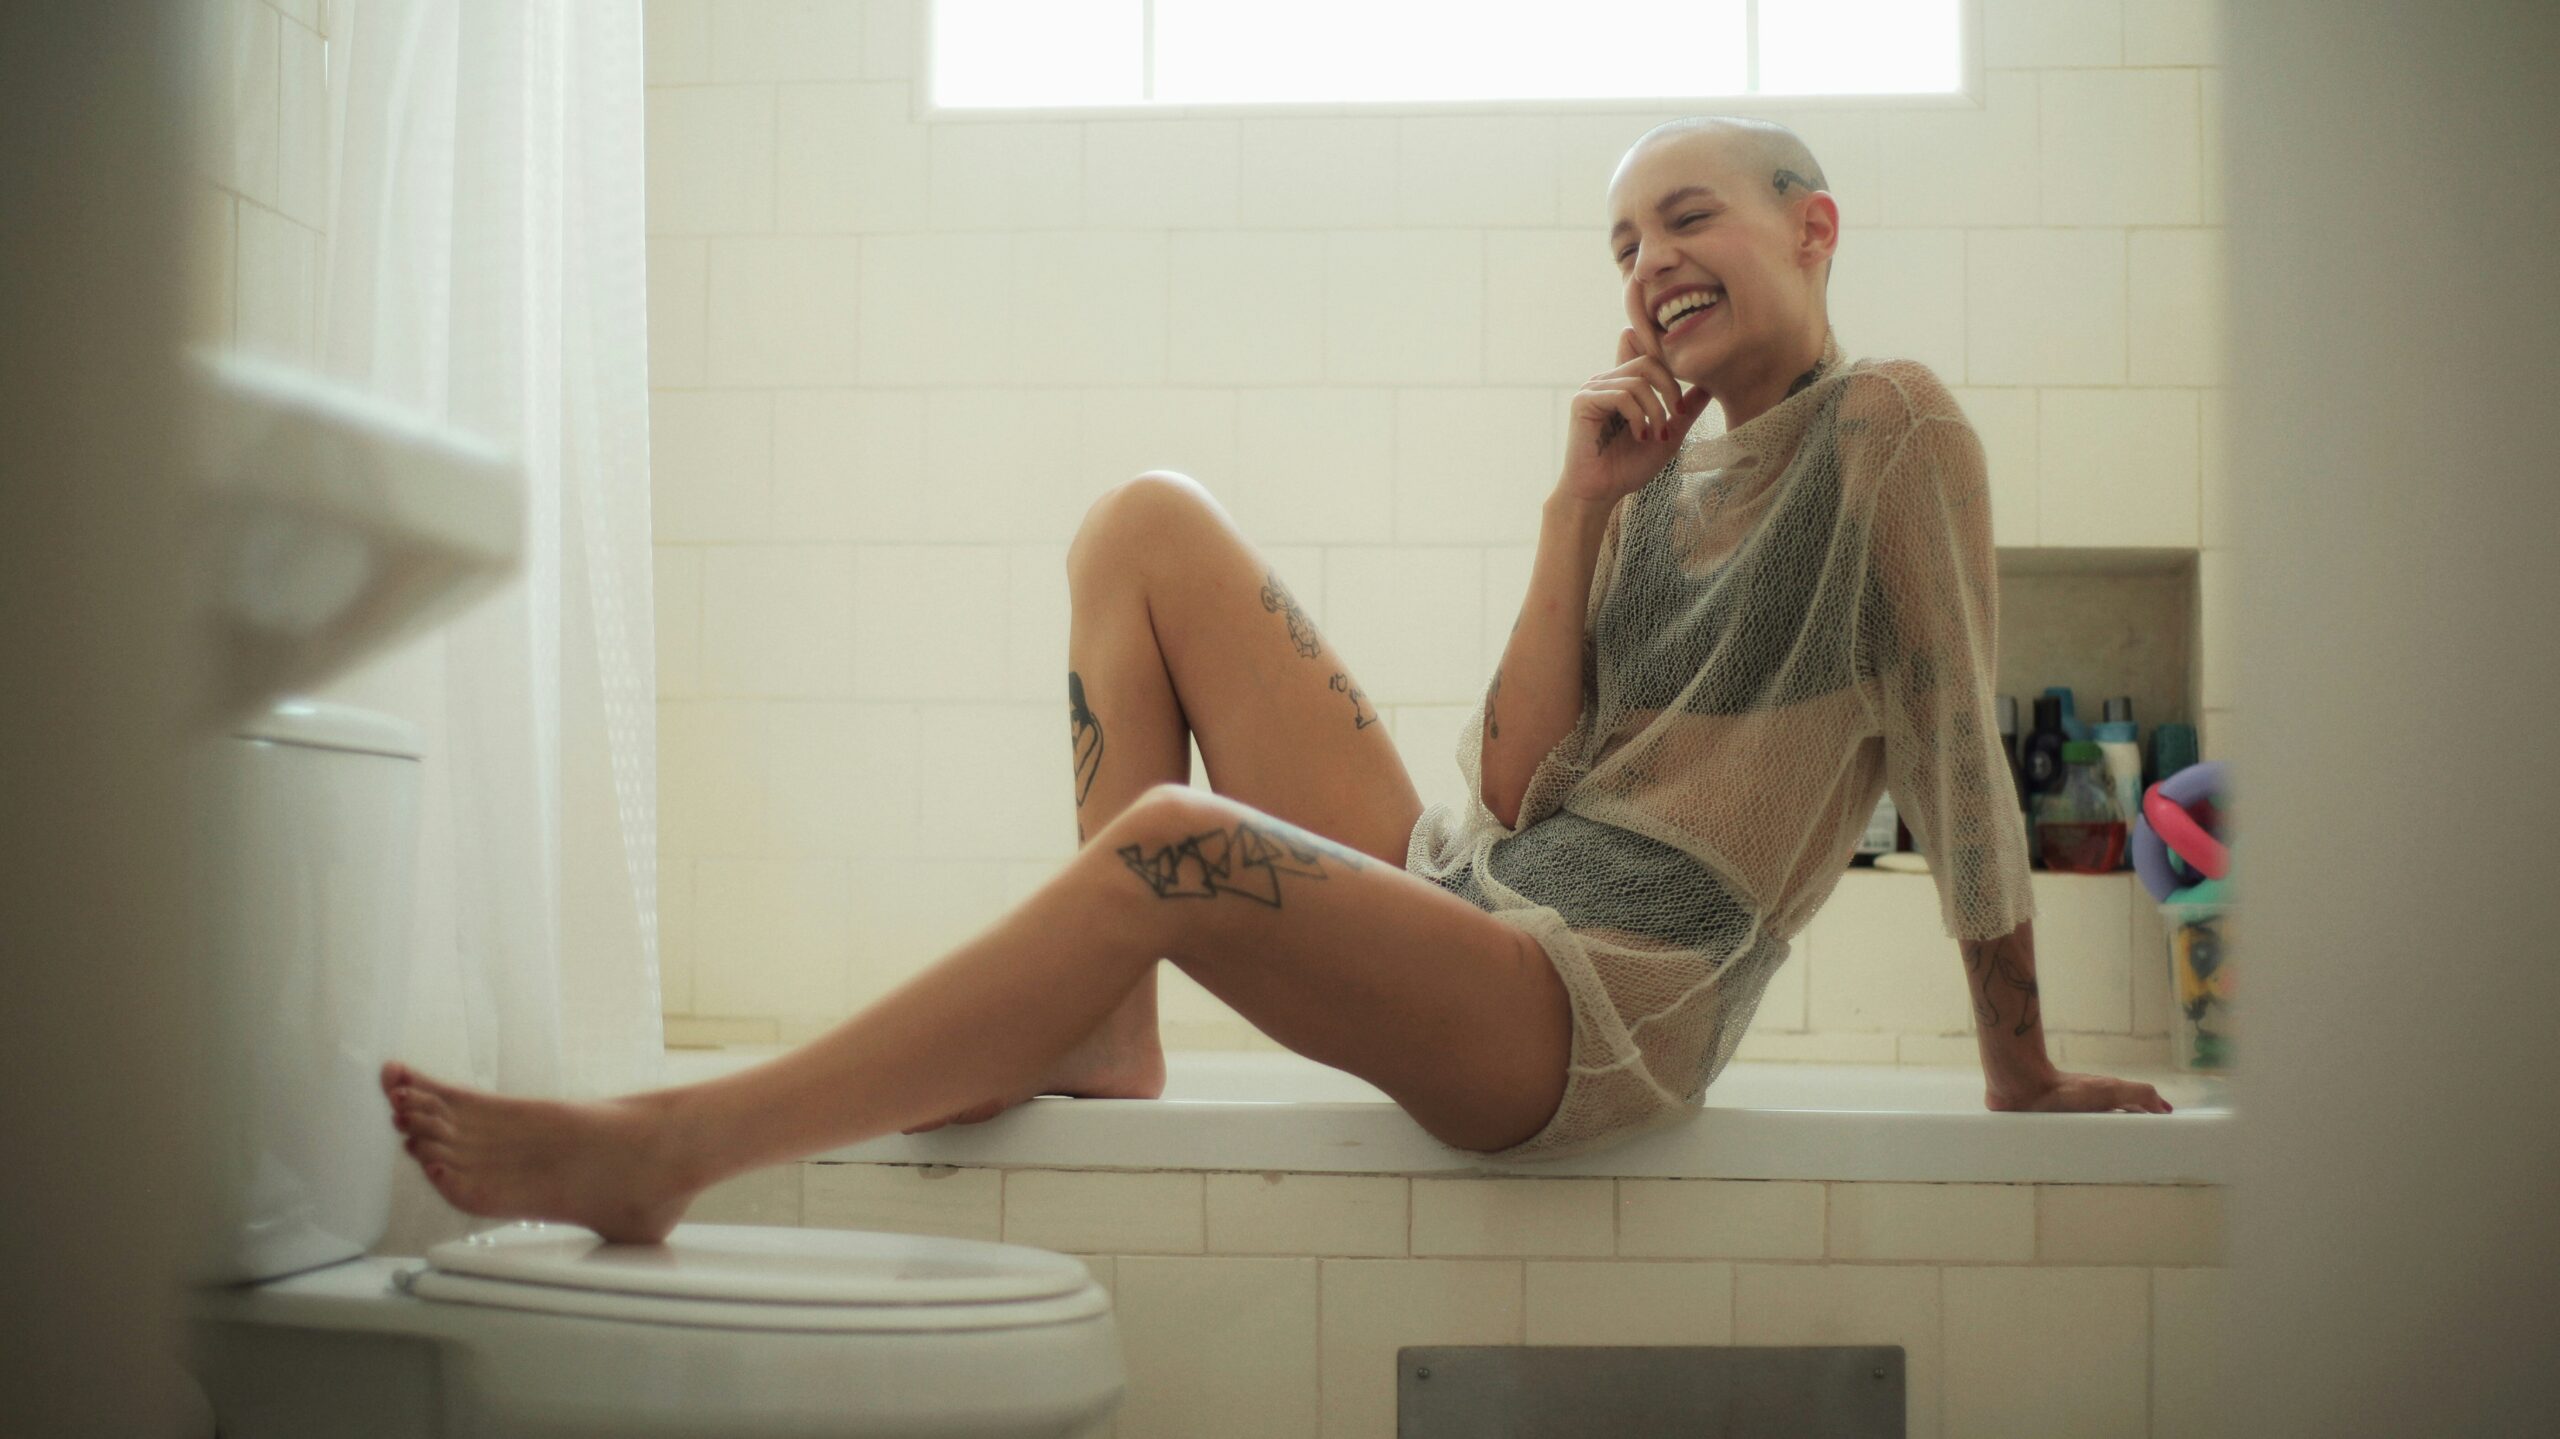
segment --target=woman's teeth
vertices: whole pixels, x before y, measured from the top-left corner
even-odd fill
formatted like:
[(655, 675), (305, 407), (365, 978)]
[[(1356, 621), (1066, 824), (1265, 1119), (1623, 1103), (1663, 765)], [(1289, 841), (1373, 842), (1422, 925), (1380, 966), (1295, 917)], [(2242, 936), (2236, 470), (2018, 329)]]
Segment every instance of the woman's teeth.
[(1667, 314), (1658, 317), (1658, 323), (1666, 336), (1680, 328), (1690, 319), (1709, 312), (1721, 303), (1722, 291), (1706, 292), (1704, 301), (1697, 299), (1694, 293), (1673, 302)]

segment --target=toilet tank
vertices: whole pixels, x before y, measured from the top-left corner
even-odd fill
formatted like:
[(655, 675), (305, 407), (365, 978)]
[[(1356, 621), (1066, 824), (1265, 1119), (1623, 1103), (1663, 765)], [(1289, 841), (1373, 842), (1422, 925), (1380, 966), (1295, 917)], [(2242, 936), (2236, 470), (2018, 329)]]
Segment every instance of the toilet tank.
[(288, 698), (219, 737), (199, 741), (192, 757), (190, 872), (211, 1064), (220, 1081), (199, 1110), (209, 1126), (203, 1158), (212, 1175), (191, 1240), (190, 1283), (262, 1281), (363, 1255), (385, 1232), (399, 1147), (376, 1076), (397, 1041), (408, 975), (422, 747), (416, 727), (389, 715), (313, 700)]

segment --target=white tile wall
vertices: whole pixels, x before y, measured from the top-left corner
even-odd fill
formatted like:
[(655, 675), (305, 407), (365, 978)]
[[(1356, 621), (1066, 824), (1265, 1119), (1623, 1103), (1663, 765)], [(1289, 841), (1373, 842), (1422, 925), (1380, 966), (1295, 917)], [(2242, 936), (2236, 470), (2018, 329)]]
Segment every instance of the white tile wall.
[[(1427, 800), (1462, 800), (1454, 750), (1523, 597), (1570, 394), (1613, 360), (1623, 301), (1605, 246), (1604, 185), (1628, 140), (1676, 110), (929, 121), (917, 71), (924, 0), (648, 0), (650, 268), (662, 710), (662, 846), (691, 906), (669, 1002), (809, 1032), (838, 1017), (736, 932), (743, 896), (787, 893), (796, 865), (843, 864), (852, 904), (840, 995), (876, 995), (990, 921), (1066, 853), (1074, 828), (1055, 716), (1067, 631), (1064, 549), (1095, 497), (1145, 468), (1177, 469), (1206, 485), (1351, 662)], [(2211, 0), (1986, 0), (1980, 94), (1956, 106), (1730, 105), (1793, 124), (1816, 150), (1844, 212), (1830, 313), (1850, 352), (1918, 357), (1954, 386), (1991, 459), (2000, 545), (2204, 546), (2201, 681), (2208, 754), (2229, 730), (2228, 533), (2221, 512), (2220, 21)], [(224, 287), (197, 323), (266, 349), (307, 347), (320, 239), (305, 180), (315, 149), (289, 113), (308, 81), (314, 28), (254, 0), (217, 7), (225, 129), (204, 163), (219, 192), (198, 225)], [(1755, 1015), (1745, 1057), (1972, 1063), (1961, 974), (1931, 912), (1865, 875), (1843, 884)], [(2049, 907), (2039, 970), (2058, 1054), (2144, 1054), (2166, 1027), (2153, 934), (2126, 903)], [(1176, 1042), (1269, 1043), (1169, 968), (1164, 1027)]]

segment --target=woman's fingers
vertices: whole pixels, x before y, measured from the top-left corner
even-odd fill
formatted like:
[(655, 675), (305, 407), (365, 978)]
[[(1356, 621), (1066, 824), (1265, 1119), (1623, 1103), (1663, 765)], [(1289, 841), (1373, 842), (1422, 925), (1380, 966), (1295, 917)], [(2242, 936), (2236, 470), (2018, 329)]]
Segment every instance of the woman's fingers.
[(1633, 410), (1633, 418), (1638, 423), (1639, 433), (1649, 440), (1660, 437), (1670, 423), (1670, 412), (1663, 405), (1657, 392), (1646, 382), (1638, 378), (1621, 376), (1598, 387), (1622, 396)]

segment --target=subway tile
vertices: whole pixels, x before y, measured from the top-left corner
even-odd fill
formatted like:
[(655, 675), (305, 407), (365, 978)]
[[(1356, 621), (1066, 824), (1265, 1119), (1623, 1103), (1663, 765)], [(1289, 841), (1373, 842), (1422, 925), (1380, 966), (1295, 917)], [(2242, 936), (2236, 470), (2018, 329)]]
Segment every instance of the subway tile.
[(2136, 1036), (2164, 1036), (2168, 1032), (2171, 1009), (2171, 975), (2168, 934), (2162, 912), (2146, 893), (2128, 900), (2128, 951), (2132, 996), (2132, 1022), (2129, 1033)]
[(1854, 1063), (1893, 1064), (1896, 1038), (1890, 1033), (1810, 1033), (1747, 1032), (1736, 1048), (1734, 1059), (1753, 1062)]
[(215, 92), (222, 96), (221, 110), (206, 127), (208, 149), (218, 148), (224, 136), (230, 140), (226, 151), (208, 153), (202, 163), (206, 176), (267, 208), (279, 204), (281, 67), (283, 22), (275, 11), (258, 0), (229, 0), (207, 23), (219, 36), (220, 53), (228, 57), (227, 69)]
[(948, 518), (974, 506), (959, 502), (951, 480), (928, 469), (925, 462), (926, 405), (915, 391), (848, 389), (783, 390), (774, 397), (772, 533), (802, 541), (885, 545), (971, 538)]
[(929, 226), (935, 230), (1055, 230), (1081, 223), (1084, 126), (1071, 122), (1046, 120), (1016, 123), (929, 124)]
[(660, 846), (662, 857), (685, 858), (700, 855), (743, 857), (759, 854), (763, 842), (766, 777), (762, 707), (754, 703), (729, 700), (659, 701), (657, 737)]
[(2025, 547), (2037, 544), (2039, 519), (2036, 391), (2028, 387), (1984, 388), (1954, 387), (1951, 391), (1984, 448), (1993, 510), (1995, 546)]
[[(869, 1005), (943, 958), (991, 924), (1002, 913), (994, 891), (1004, 865), (996, 860), (968, 859), (858, 859), (851, 863), (850, 894), (858, 923), (851, 955), (851, 1006)], [(929, 793), (924, 802), (929, 806), (938, 801)]]
[(317, 34), (300, 24), (287, 22), (280, 26), (280, 87), (278, 99), (278, 163), (276, 205), (287, 216), (319, 231), (327, 228), (330, 107), (326, 84), (325, 44)]
[(647, 0), (643, 7), (643, 66), (645, 83), (651, 86), (703, 82), (711, 77), (711, 0)]
[[(1484, 554), (1485, 586), (1483, 636), (1487, 666), (1497, 665), (1506, 654), (1517, 623), (1523, 611), (1534, 572), (1535, 543), (1486, 547)], [(1563, 416), (1556, 415), (1559, 448), (1562, 443)], [(1605, 586), (1606, 577), (1595, 574), (1594, 585)]]
[(947, 701), (1000, 699), (1005, 681), (1007, 558), (1001, 546), (875, 546), (862, 549), (852, 596), (854, 693), (866, 699)]
[(1859, 228), (1844, 230), (1840, 251), (1848, 266), (1831, 280), (1828, 309), (1838, 331), (1859, 355), (1903, 357), (1921, 361), (1948, 383), (1960, 383), (1966, 375), (1966, 285), (1965, 232), (1955, 229), (1916, 230)]
[(2228, 1434), (2231, 1416), (2232, 1300), (2229, 1270), (2217, 1268), (2160, 1268), (2152, 1270), (2150, 1433), (2158, 1439)]
[(869, 340), (878, 328), (860, 300), (871, 288), (861, 242), (851, 237), (718, 237), (708, 247), (707, 383), (718, 386), (851, 384), (874, 364)]
[[(1139, 435), (1164, 442), (1192, 432), (1162, 390), (1100, 391), (986, 388), (970, 384), (896, 393), (897, 401), (922, 415), (923, 467), (909, 483), (918, 493), (900, 504), (916, 509), (924, 538), (947, 543), (1064, 543), (1071, 540), (1086, 511), (1105, 488), (1084, 459), (1087, 433), (1120, 424), (1122, 411), (1147, 400), (1155, 407), (1135, 422)], [(1209, 407), (1215, 409), (1226, 397), (1212, 394)]]
[(1258, 545), (1334, 542), (1382, 543), (1392, 539), (1396, 483), (1396, 392), (1385, 389), (1295, 387), (1241, 390), (1237, 395), (1233, 465), (1227, 474), (1206, 478), (1245, 534)]
[(2036, 1196), (2036, 1262), (2046, 1264), (2214, 1265), (2226, 1264), (2226, 1190), (2218, 1185), (2074, 1185), (2033, 1185)]
[(1063, 478), (1032, 511), (1041, 528), (1024, 539), (1069, 539), (1092, 502), (1108, 489), (1149, 470), (1168, 469), (1190, 476), (1219, 493), (1227, 491), (1226, 477), (1237, 469), (1238, 392), (1228, 389), (1180, 386), (1081, 390), (1070, 392), (1080, 420), (1080, 442), (1071, 477)]
[(1193, 119), (1108, 119), (1087, 123), (1085, 162), (1084, 215), (1086, 223), (1110, 227), (1185, 228), (1232, 227), (1238, 223), (1239, 133), (1236, 121)]
[(2207, 549), (2232, 548), (2237, 540), (2233, 522), (2236, 509), (2229, 468), (2228, 392), (2224, 386), (2216, 385), (2199, 390), (2199, 471), (2201, 547)]
[(2152, 546), (2193, 547), (2198, 535), (2198, 393), (2190, 389), (2100, 389), (2043, 389), (2039, 396), (2040, 539), (2047, 545)]
[(2200, 222), (2200, 151), (2197, 77), (2194, 70), (2083, 70), (2046, 72), (2041, 78), (2041, 219), (2045, 225), (2192, 225)]
[(1824, 1252), (1826, 1187), (1820, 1183), (1620, 1178), (1618, 1184), (1618, 1255), (1628, 1257), (1757, 1259), (1820, 1259)]
[(1052, 701), (978, 705), (942, 703), (925, 707), (914, 753), (917, 768), (934, 778), (924, 795), (916, 853), (925, 858), (1012, 860), (1069, 858), (1075, 851), (1076, 812), (1068, 779), (1072, 772), (1058, 703)]
[(800, 1183), (797, 1162), (770, 1165), (722, 1180), (695, 1196), (683, 1215), (685, 1223), (796, 1227), (801, 1223)]
[[(1942, 1334), (1939, 1269), (1926, 1265), (1743, 1264), (1734, 1265), (1734, 1343), (1742, 1345), (1895, 1345), (1905, 1350), (1906, 1434), (1912, 1439), (1933, 1439), (1939, 1434)], [(1970, 1433), (1950, 1426), (1949, 1433)]]
[(2125, 376), (2127, 322), (2125, 236), (2116, 229), (1969, 230), (1966, 239), (1966, 381), (1976, 385), (2123, 384)]
[(865, 239), (858, 321), (858, 381), (865, 385), (1005, 385), (1017, 378), (1012, 354), (1014, 293), (1010, 278), (1013, 238), (1009, 233), (876, 235)]
[[(2035, 72), (1997, 69), (1988, 71), (1980, 108), (1926, 109), (1894, 114), (1880, 129), (1883, 164), (1880, 191), (1868, 208), (1870, 221), (1895, 226), (2019, 226), (2036, 224), (2039, 215), (2038, 162), (2039, 97)], [(1853, 251), (1847, 263), (1859, 264)]]
[(2017, 1266), (1944, 1269), (1945, 1421), (1948, 1433), (1971, 1436), (2071, 1434), (2096, 1439), (2146, 1436), (2149, 1368), (2149, 1272), (2140, 1269)]
[(1382, 228), (1395, 225), (1398, 206), (1398, 120), (1391, 118), (1276, 117), (1243, 119), (1239, 125), (1239, 219), (1244, 226), (1284, 228)]
[(918, 230), (926, 226), (929, 128), (910, 117), (905, 84), (799, 84), (780, 87), (776, 138), (775, 229), (797, 234)]
[(1270, 231), (1266, 232), (1177, 232), (1170, 237), (1171, 291), (1169, 371), (1173, 377), (1195, 384), (1312, 384), (1322, 379), (1324, 355), (1324, 243), (1317, 232)]
[(2045, 873), (2031, 879), (2037, 915), (2033, 927), (2037, 955), (2057, 958), (2038, 967), (2039, 1007), (2042, 1024), (2049, 1032), (2082, 1031), (2118, 1034), (2130, 1032), (2130, 956), (2126, 944), (2130, 921), (2128, 908), (2138, 892), (2130, 874), (2102, 878)]
[(843, 861), (706, 858), (696, 861), (696, 901), (701, 933), (695, 980), (697, 1008), (710, 1014), (774, 1016), (785, 1019), (840, 1020), (851, 1005), (848, 966), (854, 920)]
[(1318, 1261), (1311, 1258), (1176, 1258), (1130, 1255), (1118, 1257), (1114, 1314), (1127, 1360), (1127, 1392), (1114, 1420), (1122, 1439), (1188, 1439), (1200, 1435), (1302, 1439), (1316, 1431), (1318, 1402)]
[(295, 366), (309, 366), (317, 352), (316, 313), (319, 285), (318, 238), (315, 233), (258, 204), (243, 202), (237, 206), (236, 346), (241, 352)]
[(1688, 110), (1666, 110), (1652, 113), (1564, 114), (1557, 115), (1557, 216), (1559, 225), (1589, 236), (1593, 249), (1607, 256), (1606, 236), (1611, 223), (1607, 189), (1621, 160), (1639, 137), (1659, 122), (1694, 113)]
[(1377, 704), (1473, 703), (1491, 671), (1480, 653), (1481, 553), (1473, 549), (1386, 547), (1335, 547), (1326, 551), (1324, 622), (1327, 636)]
[(1827, 1254), (1832, 1260), (2028, 1262), (2035, 1257), (2036, 1213), (2033, 1187), (2010, 1184), (1868, 1183), (1829, 1185)]
[(1476, 383), (1482, 374), (1484, 235), (1475, 229), (1374, 232), (1335, 231), (1327, 234), (1326, 317), (1327, 378), (1337, 383), (1408, 384)]
[(2054, 1055), (2058, 1062), (2068, 1067), (2105, 1070), (2128, 1069), (2167, 1069), (2170, 1063), (2165, 1037), (2116, 1034), (2063, 1034), (2055, 1037), (2059, 1043)]
[(2129, 66), (2222, 66), (2225, 62), (2222, 0), (2123, 0), (2124, 63)]
[(863, 0), (713, 0), (709, 29), (709, 78), (718, 81), (784, 81), (850, 79), (862, 77)]
[(1738, 111), (1774, 120), (1794, 130), (1815, 155), (1827, 186), (1835, 195), (1846, 218), (1859, 222), (1877, 216), (1884, 183), (1879, 131), (1884, 127), (1884, 113), (1862, 106), (1799, 105), (1779, 104), (1753, 104)]
[(865, 13), (862, 46), (864, 78), (893, 79), (920, 75), (924, 0), (864, 0)]
[[(1398, 121), (1398, 224), (1411, 227), (1548, 226), (1556, 223), (1558, 129), (1555, 117), (1542, 115), (1495, 116), (1410, 117)], [(1603, 242), (1594, 236), (1589, 242), (1596, 250)]]
[[(661, 854), (658, 868), (657, 887), (658, 961), (662, 1010), (668, 1017), (690, 1014), (694, 1007), (694, 957), (698, 927), (694, 911), (693, 860)], [(667, 1028), (665, 1043), (674, 1048), (681, 1037), (672, 1022)]]
[(2220, 385), (2225, 377), (2226, 256), (2221, 229), (2137, 229), (2128, 234), (2129, 293), (2140, 301), (2131, 307), (2129, 323), (2129, 378), (2134, 385)]
[(701, 645), (702, 573), (700, 550), (689, 547), (661, 544), (653, 547), (653, 591), (656, 692), (662, 698), (689, 698), (698, 694)]
[(763, 851), (775, 857), (867, 859), (912, 856), (920, 836), (919, 712), (911, 705), (822, 701), (776, 702), (765, 707), (765, 750), (771, 778)]
[(937, 1165), (898, 1165), (813, 1162), (801, 1164), (803, 1224), (813, 1228), (833, 1228), (997, 1241), (1001, 1238), (1003, 1170)]
[(771, 485), (774, 396), (768, 392), (661, 391), (653, 396), (649, 414), (653, 532), (659, 540), (680, 543), (754, 542), (771, 536)]
[(770, 1018), (713, 1017), (669, 1014), (664, 1022), (668, 1049), (689, 1048), (718, 1048), (731, 1045), (769, 1046), (778, 1043), (778, 1022)]
[(704, 551), (703, 689), (711, 695), (778, 698), (849, 698), (855, 683), (853, 634), (856, 551), (846, 546), (756, 545), (711, 547)]
[(1007, 681), (1004, 696), (1010, 700), (1045, 702), (1063, 716), (1065, 695), (1063, 676), (1068, 669), (1073, 601), (1065, 564), (1066, 543), (1015, 545), (1007, 548)]
[(1474, 387), (1397, 390), (1393, 537), (1402, 544), (1534, 545), (1540, 532), (1543, 503), (1555, 488), (1560, 442), (1544, 390)]
[(1806, 929), (1820, 960), (1806, 975), (1807, 1023), (1815, 1031), (1964, 1032), (1970, 1026), (1971, 1010), (1962, 960), (1938, 922), (1937, 891), (1928, 876), (1874, 875), (1839, 884)]
[(1613, 1182), (1606, 1179), (1416, 1178), (1412, 1179), (1412, 1252), (1418, 1255), (1608, 1255), (1614, 1248)]
[(1625, 287), (1610, 261), (1604, 230), (1596, 223), (1565, 229), (1490, 230), (1485, 234), (1484, 376), (1492, 384), (1580, 385), (1592, 374), (1615, 367), (1618, 339), (1630, 323), (1625, 313)]
[(1983, 0), (1984, 62), (1990, 68), (2085, 66), (2114, 66), (2123, 62), (2122, 18), (2117, 0)]
[(2234, 648), (2236, 602), (2231, 550), (2209, 549), (2198, 552), (2198, 604), (2200, 612), (2199, 707), (2231, 707), (2236, 699)]
[(1008, 1171), (1005, 1183), (1005, 1242), (1066, 1251), (1107, 1252), (1123, 1255), (1174, 1253), (1199, 1254), (1204, 1250), (1202, 1177), (1199, 1173), (1078, 1171), (1021, 1169)]
[(1320, 1261), (1321, 1433), (1328, 1439), (1390, 1439), (1397, 1431), (1398, 1349), (1409, 1346), (1524, 1343), (1524, 1266), (1519, 1260), (1327, 1259)]
[(1010, 341), (1001, 358), (983, 362), (993, 376), (1035, 384), (1067, 376), (1087, 384), (1162, 384), (1168, 379), (1169, 287), (1168, 237), (1161, 231), (1099, 230), (1086, 232), (1026, 233), (1014, 237), (1011, 270)]
[(650, 234), (744, 234), (771, 231), (774, 218), (775, 90), (768, 86), (689, 86), (646, 91), (646, 221)]
[(1399, 1256), (1406, 1253), (1410, 1187), (1405, 1177), (1274, 1173), (1211, 1173), (1206, 1176), (1206, 1243), (1210, 1252), (1248, 1254)]
[(2225, 73), (2219, 68), (2199, 71), (2199, 132), (2201, 159), (2201, 183), (2200, 222), (2211, 227), (2225, 225), (2228, 182), (2228, 160), (2223, 131)]
[(704, 383), (707, 375), (708, 281), (707, 241), (699, 238), (653, 236), (647, 239), (647, 306), (649, 382), (654, 386), (696, 386)]
[(1727, 1345), (1733, 1338), (1733, 1266), (1728, 1263), (1650, 1263), (1603, 1261), (1530, 1261), (1525, 1268), (1525, 1327), (1527, 1344), (1554, 1346), (1597, 1345)]

